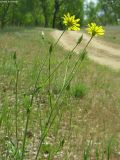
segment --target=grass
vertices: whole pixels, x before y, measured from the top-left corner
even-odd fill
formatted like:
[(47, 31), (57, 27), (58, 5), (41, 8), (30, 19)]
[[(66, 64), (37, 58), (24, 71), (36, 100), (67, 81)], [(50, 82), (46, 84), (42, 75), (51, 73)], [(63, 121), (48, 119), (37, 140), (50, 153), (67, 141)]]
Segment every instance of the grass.
[[(58, 115), (42, 147), (40, 159), (44, 160), (46, 159), (57, 160), (62, 159), (69, 160), (92, 159), (97, 159), (118, 160), (120, 157), (120, 144), (119, 140), (120, 134), (120, 126), (119, 122), (120, 116), (120, 92), (119, 88), (120, 84), (120, 71), (114, 71), (104, 66), (99, 65), (86, 58), (80, 67), (76, 75), (64, 93), (59, 103), (61, 109), (59, 110)], [(39, 66), (46, 58), (51, 41), (53, 41), (49, 33), (51, 29), (35, 28), (20, 28), (16, 29), (8, 29), (0, 33), (0, 127), (1, 125), (0, 134), (0, 159), (13, 159), (16, 149), (14, 145), (15, 143), (15, 132), (16, 126), (15, 122), (16, 90), (16, 68), (14, 58), (14, 53), (16, 52), (17, 59), (16, 59), (19, 70), (17, 91), (18, 121), (18, 140), (20, 148), (19, 152), (21, 153), (22, 143), (24, 130), (26, 119), (26, 111), (33, 89)], [(50, 111), (49, 104), (49, 83), (46, 83), (44, 88), (41, 88), (48, 74), (48, 59), (43, 69), (39, 81), (37, 94), (34, 101), (30, 118), (30, 122), (27, 133), (26, 153), (25, 151), (26, 159), (34, 160), (40, 139)], [(64, 75), (65, 63), (64, 63), (55, 74), (52, 80), (52, 104), (58, 96), (60, 88), (61, 90)], [(51, 71), (64, 58), (67, 53), (63, 48), (57, 46), (51, 58)], [(77, 58), (76, 54), (71, 60), (69, 67), (69, 72), (74, 63)], [(42, 29), (45, 33), (45, 39), (42, 41), (41, 34)], [(109, 37), (109, 33), (106, 37)], [(17, 159), (19, 160), (19, 155)]]
[(106, 33), (104, 37), (105, 40), (109, 42), (115, 43), (116, 44), (120, 44), (120, 33), (119, 35), (120, 31), (120, 26), (107, 26), (106, 28), (105, 26)]
[(74, 97), (78, 98), (82, 98), (86, 95), (87, 91), (87, 89), (85, 85), (80, 83), (81, 84), (76, 84), (74, 90), (73, 88), (73, 93)]

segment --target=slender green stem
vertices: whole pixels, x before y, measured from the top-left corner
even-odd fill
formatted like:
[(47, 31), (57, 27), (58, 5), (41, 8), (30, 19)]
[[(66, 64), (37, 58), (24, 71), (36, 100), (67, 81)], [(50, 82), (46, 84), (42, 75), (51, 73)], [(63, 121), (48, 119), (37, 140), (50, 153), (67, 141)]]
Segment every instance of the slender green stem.
[(70, 140), (70, 147), (71, 145), (71, 141), (72, 129), (72, 124), (73, 112), (71, 105), (69, 108), (70, 108), (70, 113), (69, 126), (69, 133), (68, 140)]
[[(68, 54), (57, 66), (53, 71), (51, 74), (50, 72), (50, 74), (46, 80), (45, 79), (44, 84), (48, 81), (49, 81), (49, 79), (53, 76), (56, 71), (63, 63), (69, 56)], [(57, 42), (55, 42), (54, 46), (53, 44), (53, 49), (54, 49), (56, 45), (57, 45), (59, 41), (65, 32), (65, 30), (64, 30), (58, 39)], [(76, 47), (76, 44), (75, 46), (70, 53), (74, 51)], [(47, 59), (48, 55), (47, 56), (45, 60)], [(38, 77), (39, 77), (39, 76), (38, 75)], [(44, 85), (43, 84), (43, 86), (44, 86)]]
[(47, 54), (42, 64), (42, 67), (40, 64), (38, 73), (34, 87), (34, 90), (33, 90), (35, 94), (36, 90), (37, 84), (41, 73), (46, 62), (47, 57), (48, 59), (48, 54)]
[(51, 72), (51, 52), (49, 52), (49, 61), (48, 65), (49, 67), (48, 66), (49, 70), (48, 68), (49, 71), (48, 75), (49, 73), (49, 105), (52, 111), (52, 103), (51, 90), (51, 76), (50, 78)]
[(16, 125), (15, 123), (16, 127), (16, 139), (17, 149), (18, 147), (18, 81), (19, 71), (17, 68), (16, 78), (15, 91), (15, 117)]
[(24, 158), (25, 147), (26, 141), (27, 131), (29, 122), (30, 114), (31, 113), (27, 113), (26, 123), (25, 128), (24, 135), (23, 142), (22, 155), (21, 160), (25, 159)]
[[(50, 58), (52, 52), (51, 50), (51, 53), (48, 54), (50, 54), (49, 59), (49, 76), (47, 80), (46, 81), (50, 80), (49, 81), (49, 98), (50, 106), (52, 106), (51, 95), (50, 91), (51, 87), (51, 76), (52, 75), (53, 75), (54, 72), (55, 74), (56, 68), (52, 73), (53, 74), (51, 74), (51, 59), (50, 60), (51, 56)], [(46, 131), (47, 126), (45, 126), (45, 129), (42, 138), (41, 136), (41, 141), (39, 145), (37, 154), (36, 155), (35, 160), (37, 160), (37, 159), (39, 155), (40, 150), (43, 142), (47, 134), (47, 130)], [(58, 39), (53, 46), (54, 47), (52, 48), (53, 50), (58, 43), (61, 38), (65, 32), (65, 30), (64, 30)], [(59, 66), (63, 63), (63, 61), (56, 67), (58, 70)], [(52, 109), (51, 107), (51, 111), (52, 113)], [(45, 132), (46, 134), (44, 134)]]
[(44, 82), (44, 84), (43, 87), (45, 84), (45, 82), (46, 84), (49, 79), (50, 78), (53, 76), (56, 71), (64, 62), (68, 57), (67, 55), (56, 67), (48, 77)]
[(95, 36), (91, 36), (91, 37), (85, 47), (83, 51), (84, 52), (93, 38)]
[[(35, 160), (37, 160), (37, 159), (39, 155), (40, 150), (45, 138), (46, 138), (47, 135), (50, 128), (52, 124), (53, 123), (50, 124), (50, 122), (54, 109), (53, 108), (55, 107), (53, 107), (50, 113), (48, 120), (46, 124), (45, 129), (43, 133), (43, 137), (42, 135), (41, 139), (38, 149)], [(63, 61), (59, 63), (59, 64), (55, 69), (49, 76), (50, 79), (51, 76), (51, 74), (52, 76), (55, 72), (65, 60), (74, 54), (74, 51), (78, 45), (78, 42), (70, 52), (68, 56), (65, 57)], [(64, 31), (62, 34), (63, 36)], [(49, 80), (48, 78), (46, 81)], [(61, 35), (60, 37), (62, 37)], [(49, 123), (50, 125), (49, 127)], [(60, 38), (59, 39), (60, 41)], [(63, 87), (64, 89), (64, 86)]]
[(35, 94), (36, 93), (37, 85), (41, 72), (45, 64), (46, 60), (46, 59), (48, 55), (47, 55), (44, 60), (42, 66), (40, 65), (37, 77), (35, 83), (34, 88), (31, 99), (28, 111), (27, 110), (27, 115), (25, 127), (24, 135), (23, 140), (22, 155), (21, 160), (25, 159), (24, 158), (25, 147), (26, 141), (27, 133), (29, 122), (31, 110), (31, 106), (32, 107)]
[[(81, 61), (81, 57), (80, 55), (74, 66), (72, 70), (69, 75), (68, 80), (67, 78), (66, 82), (62, 88), (58, 97), (56, 101), (54, 106), (56, 106), (64, 90), (69, 83), (70, 83), (77, 71), (77, 70), (82, 63), (83, 59)], [(83, 51), (83, 54), (86, 54), (85, 49), (86, 51), (86, 49), (93, 37), (94, 36), (92, 36), (86, 45)], [(79, 62), (80, 62), (80, 63), (79, 64)], [(78, 67), (77, 68), (77, 66), (78, 66)], [(53, 106), (53, 108), (54, 108), (54, 107)]]
[(67, 30), (64, 30), (61, 34), (56, 42), (54, 43), (53, 48), (55, 48), (61, 38), (65, 32)]
[[(77, 71), (77, 70), (82, 63), (82, 60), (83, 62), (84, 58), (81, 59), (81, 55), (80, 55), (73, 68), (68, 79), (68, 83), (67, 81), (66, 86), (70, 83)], [(85, 57), (86, 53), (86, 49), (89, 44), (91, 41), (93, 37), (92, 35), (90, 39), (88, 42), (82, 52), (83, 55), (82, 56)], [(77, 66), (78, 64), (78, 68)], [(79, 64), (79, 62), (80, 62), (80, 63)], [(76, 70), (76, 68), (77, 68), (77, 69)]]
[(68, 69), (70, 60), (70, 59), (69, 57), (66, 65), (65, 74), (63, 82), (63, 86), (64, 86), (66, 81)]
[(66, 66), (64, 79), (63, 82), (63, 87), (65, 84), (66, 80), (69, 66), (70, 60), (72, 57), (74, 53), (74, 51), (78, 45), (78, 42), (74, 47), (69, 54), (68, 59)]
[[(70, 82), (73, 78), (76, 72), (77, 72), (76, 66), (77, 68), (80, 66), (83, 60), (81, 60), (81, 56), (80, 55), (71, 72), (70, 72), (68, 79), (66, 80), (66, 82), (62, 88), (60, 92), (60, 93), (55, 103), (55, 105), (54, 106), (56, 106), (57, 103), (57, 104), (64, 90), (68, 84), (70, 83)], [(86, 52), (85, 52), (86, 49), (93, 37), (92, 36), (86, 45), (83, 51), (83, 54), (85, 54)], [(79, 63), (79, 61), (81, 62)], [(77, 67), (77, 65), (79, 66)], [(81, 61), (80, 61), (81, 60)], [(79, 64), (79, 65), (78, 64)], [(76, 69), (76, 70), (75, 69)], [(53, 108), (54, 108), (54, 107)]]
[[(45, 129), (41, 138), (41, 139), (38, 149), (35, 159), (36, 160), (38, 159), (36, 158), (38, 158), (41, 147), (49, 131), (49, 130), (51, 127), (57, 115), (56, 113), (55, 115), (52, 119), (52, 117), (54, 110), (54, 109), (58, 111), (58, 107), (55, 106), (57, 105), (60, 98), (63, 92), (66, 87), (70, 82), (73, 78), (72, 74), (73, 74), (78, 64), (81, 59), (81, 57), (80, 55), (72, 70), (66, 82), (62, 88), (58, 97), (55, 103), (49, 116), (48, 120), (46, 124)], [(83, 51), (83, 55), (84, 54), (86, 49), (93, 37), (92, 36), (86, 45)]]
[[(50, 79), (48, 78), (51, 78), (59, 67), (65, 62), (65, 60), (69, 58), (69, 57), (74, 55), (74, 51), (78, 45), (77, 43), (74, 47), (68, 54), (56, 67), (50, 75), (51, 76), (47, 76), (49, 77), (44, 81), (44, 84)], [(43, 86), (44, 86), (45, 85), (43, 85)]]
[(16, 142), (16, 147), (18, 150), (18, 83), (19, 71), (17, 62), (16, 57), (16, 53), (14, 53), (14, 57), (13, 57), (16, 69), (16, 75), (15, 88), (15, 128)]

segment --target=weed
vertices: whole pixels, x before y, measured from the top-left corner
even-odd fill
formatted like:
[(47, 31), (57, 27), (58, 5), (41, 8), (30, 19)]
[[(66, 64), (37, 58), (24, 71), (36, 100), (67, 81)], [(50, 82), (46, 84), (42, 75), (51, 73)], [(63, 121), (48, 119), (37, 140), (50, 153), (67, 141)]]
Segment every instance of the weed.
[(86, 88), (85, 84), (79, 83), (80, 84), (76, 84), (73, 89), (73, 94), (75, 98), (83, 98), (87, 93), (87, 86)]
[[(119, 147), (119, 116), (120, 111), (118, 106), (120, 105), (119, 98), (120, 74), (111, 70), (96, 64), (88, 59), (84, 59), (87, 52), (83, 53), (82, 57), (75, 55), (74, 48), (78, 46), (76, 44), (72, 51), (65, 54), (65, 51), (60, 47), (53, 43), (48, 30), (44, 30), (45, 34), (44, 39), (40, 38), (41, 29), (35, 28), (28, 31), (25, 29), (18, 30), (10, 34), (2, 33), (0, 37), (1, 44), (0, 61), (0, 85), (0, 141), (2, 148), (0, 148), (1, 155), (0, 159), (34, 159), (45, 158), (52, 160), (56, 157), (56, 159), (82, 159), (90, 160), (92, 151), (92, 157), (97, 160), (106, 158), (110, 160), (114, 152), (116, 145), (112, 139), (106, 141), (109, 134), (113, 135), (114, 134), (116, 138), (117, 144)], [(94, 144), (86, 147), (85, 142), (91, 135), (94, 140)], [(100, 143), (97, 148), (95, 144), (98, 138)], [(13, 55), (14, 47), (16, 50), (16, 54), (13, 59)], [(50, 48), (49, 53), (45, 49)], [(88, 85), (90, 89), (88, 94)], [(84, 98), (85, 98), (79, 101), (79, 98)], [(120, 151), (118, 147), (116, 152)], [(50, 47), (51, 43), (54, 45)]]

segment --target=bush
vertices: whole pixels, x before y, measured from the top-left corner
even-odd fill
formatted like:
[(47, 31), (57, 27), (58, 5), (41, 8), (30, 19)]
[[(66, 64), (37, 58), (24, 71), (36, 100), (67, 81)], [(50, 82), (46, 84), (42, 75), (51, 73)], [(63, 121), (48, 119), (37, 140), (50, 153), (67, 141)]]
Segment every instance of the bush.
[(27, 13), (25, 16), (23, 21), (25, 22), (22, 22), (26, 25), (30, 25), (34, 24), (34, 18), (32, 14), (31, 13)]
[(87, 92), (87, 89), (85, 85), (83, 84), (76, 84), (74, 88), (73, 89), (73, 93), (74, 97), (79, 98), (81, 98), (85, 96)]

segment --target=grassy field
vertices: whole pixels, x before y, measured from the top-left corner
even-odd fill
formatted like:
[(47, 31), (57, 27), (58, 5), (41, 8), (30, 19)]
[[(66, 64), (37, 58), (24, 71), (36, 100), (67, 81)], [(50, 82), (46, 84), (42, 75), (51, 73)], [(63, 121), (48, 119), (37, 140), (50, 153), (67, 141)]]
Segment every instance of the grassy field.
[[(78, 70), (74, 78), (63, 93), (58, 103), (59, 107), (55, 121), (50, 130), (42, 146), (39, 156), (40, 160), (94, 160), (120, 160), (120, 122), (119, 124), (120, 116), (120, 71), (115, 71), (111, 69), (93, 62), (86, 57), (84, 61)], [(40, 66), (43, 66), (37, 85), (37, 89), (31, 110), (29, 128), (28, 126), (25, 157), (26, 160), (35, 160), (35, 156), (37, 152), (38, 146), (41, 139), (41, 135), (47, 122), (51, 108), (49, 102), (49, 81), (46, 81), (49, 73), (49, 67), (48, 48), (53, 40), (49, 33), (50, 33), (51, 29), (34, 28), (18, 28), (14, 29), (10, 29), (0, 32), (0, 128), (0, 160), (7, 160), (14, 159), (16, 139), (16, 105), (17, 107), (17, 119), (18, 123), (17, 130), (17, 138), (20, 153), (22, 146), (25, 124), (27, 115), (26, 111), (33, 92), (34, 86), (39, 70)], [(59, 96), (60, 91), (62, 87), (65, 70), (66, 62), (64, 62), (51, 79), (51, 95), (52, 103), (54, 104)], [(53, 69), (63, 60), (67, 53), (63, 48), (57, 46), (51, 56), (51, 72), (55, 70)], [(78, 55), (74, 55), (71, 60), (68, 69), (68, 74), (78, 58)], [(108, 29), (105, 38), (106, 40), (117, 31)], [(41, 36), (41, 31), (44, 31), (45, 35), (44, 41)], [(120, 43), (118, 38), (117, 43)], [(113, 40), (116, 43), (116, 39)]]

